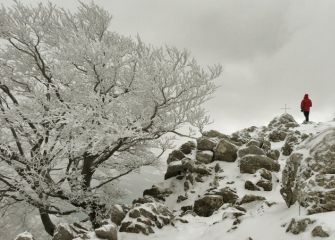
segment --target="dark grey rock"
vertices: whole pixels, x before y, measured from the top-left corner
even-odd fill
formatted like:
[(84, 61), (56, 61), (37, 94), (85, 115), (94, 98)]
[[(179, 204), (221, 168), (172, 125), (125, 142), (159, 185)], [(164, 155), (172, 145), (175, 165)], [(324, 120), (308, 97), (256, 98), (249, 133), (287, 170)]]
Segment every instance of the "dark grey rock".
[(235, 145), (224, 139), (222, 139), (218, 144), (215, 149), (214, 152), (214, 159), (216, 160), (230, 162), (234, 162), (237, 158), (237, 148)]
[(312, 231), (311, 233), (313, 237), (319, 237), (323, 238), (331, 236), (329, 234), (329, 233), (326, 232), (322, 227), (323, 226), (316, 226)]
[(202, 198), (195, 201), (193, 209), (196, 214), (200, 216), (207, 217), (211, 216), (212, 214), (222, 206), (224, 202), (222, 196), (214, 195), (209, 195), (211, 196), (206, 196)]
[(247, 155), (240, 160), (240, 172), (243, 173), (248, 173), (252, 174), (256, 172), (258, 170), (262, 168), (266, 169), (270, 171), (274, 171), (278, 172), (280, 170), (280, 166), (277, 162), (272, 159), (265, 156), (259, 155)]

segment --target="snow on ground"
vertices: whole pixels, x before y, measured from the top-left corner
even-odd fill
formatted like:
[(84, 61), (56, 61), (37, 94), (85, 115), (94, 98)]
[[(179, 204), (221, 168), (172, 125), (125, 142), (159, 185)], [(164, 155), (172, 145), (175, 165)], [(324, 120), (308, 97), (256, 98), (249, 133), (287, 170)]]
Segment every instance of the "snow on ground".
[[(234, 220), (229, 218), (222, 221), (223, 209), (218, 211), (210, 217), (204, 217), (194, 216), (189, 214), (183, 217), (189, 222), (188, 224), (178, 223), (174, 226), (167, 226), (162, 229), (156, 229), (154, 234), (147, 236), (140, 234), (120, 233), (119, 238), (121, 240), (206, 240), (249, 240), (249, 237), (254, 240), (299, 240), (320, 239), (311, 237), (311, 230), (317, 225), (322, 225), (331, 235), (335, 234), (335, 212), (330, 212), (321, 214), (309, 215), (308, 217), (313, 220), (318, 220), (313, 224), (309, 225), (305, 233), (295, 235), (285, 232), (288, 224), (292, 218), (300, 219), (307, 216), (304, 209), (296, 205), (288, 209), (285, 203), (279, 192), (280, 191), (281, 172), (273, 174), (273, 190), (270, 192), (254, 192), (244, 189), (245, 180), (251, 180), (258, 176), (250, 174), (240, 174), (238, 166), (238, 161), (232, 163), (224, 162), (218, 162), (223, 170), (225, 170), (216, 177), (221, 177), (219, 188), (227, 186), (234, 188), (240, 197), (246, 194), (254, 194), (266, 197), (267, 201), (275, 204), (269, 207), (265, 202), (259, 201), (241, 205), (248, 210), (246, 214), (240, 218), (241, 222), (234, 231), (232, 228), (232, 224)], [(193, 193), (189, 193), (187, 201), (176, 203), (176, 196), (185, 194), (182, 184), (177, 184), (175, 179), (170, 179), (157, 185), (164, 187), (169, 187), (173, 189), (175, 193), (167, 198), (166, 205), (178, 213), (181, 206), (192, 205), (199, 195), (203, 195), (208, 188), (209, 184), (213, 181), (214, 176), (208, 176), (203, 184), (194, 185)], [(302, 124), (295, 129), (303, 133), (315, 135), (335, 126), (335, 121), (330, 122)], [(280, 155), (279, 162), (283, 171), (287, 157)], [(284, 142), (272, 143), (273, 149), (279, 149), (283, 146)], [(217, 162), (215, 162), (210, 165), (214, 166)]]

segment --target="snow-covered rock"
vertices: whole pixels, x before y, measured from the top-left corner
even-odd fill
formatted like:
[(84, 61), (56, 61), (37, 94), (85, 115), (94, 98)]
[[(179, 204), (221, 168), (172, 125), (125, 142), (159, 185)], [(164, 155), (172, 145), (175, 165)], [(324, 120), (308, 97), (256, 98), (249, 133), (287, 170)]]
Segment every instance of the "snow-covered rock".
[(210, 216), (224, 204), (223, 197), (218, 195), (207, 195), (209, 196), (205, 196), (195, 201), (194, 206), (194, 211), (197, 215), (205, 217), (209, 217)]
[(237, 152), (238, 148), (233, 144), (227, 140), (225, 139), (221, 139), (219, 143), (217, 145), (214, 150), (214, 159), (216, 160), (230, 162), (234, 162), (237, 158)]
[(17, 236), (15, 239), (16, 240), (34, 240), (34, 238), (32, 234), (28, 232), (24, 232), (18, 235)]
[(53, 237), (52, 240), (71, 240), (75, 237), (75, 233), (74, 232), (70, 227), (68, 224), (60, 223), (57, 227)]
[(241, 158), (247, 155), (265, 155), (265, 151), (260, 148), (259, 147), (254, 145), (249, 145), (251, 146), (248, 146), (244, 148), (240, 148), (238, 151), (238, 156)]
[(197, 139), (197, 149), (203, 151), (212, 151), (215, 147), (217, 144), (217, 140), (215, 139), (213, 139), (205, 137), (201, 137)]
[(240, 172), (243, 173), (248, 173), (252, 174), (256, 172), (258, 170), (262, 168), (272, 171), (278, 172), (280, 169), (280, 165), (274, 160), (268, 157), (260, 155), (248, 155), (243, 157), (240, 161)]
[(306, 208), (309, 214), (332, 211), (335, 211), (335, 128), (329, 128), (310, 139), (300, 147), (300, 149), (289, 158), (283, 171), (282, 187), (281, 192), (288, 206), (290, 206), (297, 201), (304, 207)]
[(116, 240), (118, 239), (117, 234), (117, 226), (114, 224), (110, 224), (106, 225), (103, 225), (102, 227), (95, 229), (95, 233), (98, 238), (110, 240)]
[(184, 153), (180, 150), (173, 150), (169, 155), (167, 161), (168, 164), (172, 162), (181, 160), (185, 157)]
[(212, 162), (213, 160), (213, 155), (214, 155), (212, 151), (197, 151), (196, 156), (196, 160), (203, 163), (207, 164)]
[(182, 153), (186, 154), (190, 154), (196, 147), (195, 143), (193, 141), (189, 141), (181, 145), (180, 150)]
[(142, 233), (146, 235), (150, 234), (154, 232), (153, 228), (156, 227), (160, 228), (171, 223), (175, 216), (172, 213), (167, 207), (162, 204), (155, 202), (151, 202), (153, 203), (135, 204), (134, 206), (127, 214), (126, 218), (124, 219), (122, 223), (119, 231), (122, 232), (138, 233)]
[(123, 205), (116, 204), (111, 207), (110, 212), (111, 221), (117, 225), (119, 226), (124, 218), (125, 218), (126, 214), (129, 209), (127, 209), (127, 207)]
[(275, 118), (268, 124), (268, 128), (270, 128), (275, 129), (273, 128), (280, 129), (287, 129), (292, 128), (300, 126), (299, 125), (295, 120), (292, 115), (285, 113), (280, 116)]

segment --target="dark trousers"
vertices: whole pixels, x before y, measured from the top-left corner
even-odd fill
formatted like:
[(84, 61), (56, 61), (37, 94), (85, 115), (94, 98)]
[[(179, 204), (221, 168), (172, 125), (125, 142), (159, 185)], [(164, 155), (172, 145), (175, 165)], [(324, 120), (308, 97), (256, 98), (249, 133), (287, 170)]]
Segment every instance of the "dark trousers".
[(309, 122), (309, 113), (311, 112), (307, 111), (305, 111), (303, 112), (306, 119), (306, 122)]

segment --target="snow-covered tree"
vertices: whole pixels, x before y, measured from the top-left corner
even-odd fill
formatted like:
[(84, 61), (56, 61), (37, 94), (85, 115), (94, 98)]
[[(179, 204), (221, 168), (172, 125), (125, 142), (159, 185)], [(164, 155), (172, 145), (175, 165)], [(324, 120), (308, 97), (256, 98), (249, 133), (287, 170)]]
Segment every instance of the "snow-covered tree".
[(95, 228), (99, 223), (99, 216), (107, 211), (108, 198), (102, 188), (141, 166), (151, 164), (157, 157), (149, 150), (165, 144), (162, 138), (169, 133), (179, 134), (180, 128), (188, 124), (202, 129), (209, 120), (201, 106), (215, 90), (213, 80), (221, 74), (221, 66), (213, 66), (204, 71), (188, 53), (171, 47), (157, 48), (144, 44), (139, 37), (135, 39), (123, 36), (110, 30), (111, 15), (103, 9), (93, 3), (87, 4), (81, 3), (76, 12), (70, 12), (57, 7), (50, 3), (30, 6), (17, 2), (11, 7), (2, 7), (0, 13), (0, 186), (0, 205), (6, 206), (23, 201), (38, 209), (46, 231), (52, 235), (55, 227), (49, 215), (65, 216), (75, 213), (85, 213)]

